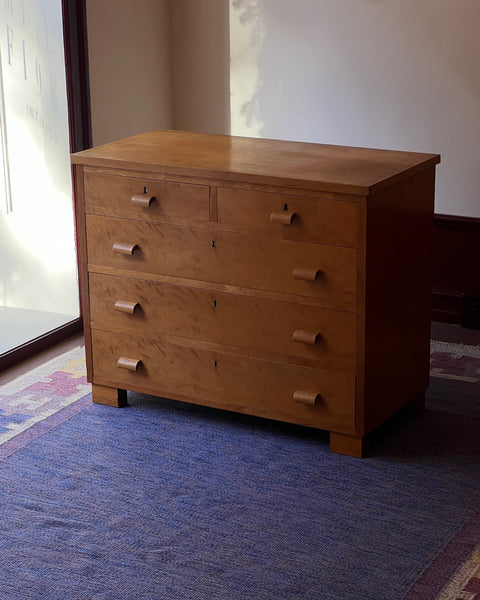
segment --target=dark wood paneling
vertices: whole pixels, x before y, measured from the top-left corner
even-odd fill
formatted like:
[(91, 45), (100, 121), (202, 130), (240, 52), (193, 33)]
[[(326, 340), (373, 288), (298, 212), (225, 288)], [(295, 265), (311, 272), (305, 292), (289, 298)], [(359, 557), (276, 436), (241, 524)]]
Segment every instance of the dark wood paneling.
[(480, 219), (476, 218), (445, 215), (435, 215), (433, 281), (432, 300), (432, 321), (460, 324), (462, 320), (462, 297), (480, 291)]

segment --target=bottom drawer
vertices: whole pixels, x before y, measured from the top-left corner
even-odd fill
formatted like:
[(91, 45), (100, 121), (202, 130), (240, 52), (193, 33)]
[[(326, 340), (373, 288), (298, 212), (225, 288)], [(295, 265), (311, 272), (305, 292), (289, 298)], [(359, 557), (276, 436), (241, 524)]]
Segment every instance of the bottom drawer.
[(93, 383), (180, 399), (224, 409), (323, 429), (353, 433), (355, 422), (355, 375), (348, 375), (295, 366), (172, 344), (159, 339), (149, 339), (97, 330), (92, 330)]

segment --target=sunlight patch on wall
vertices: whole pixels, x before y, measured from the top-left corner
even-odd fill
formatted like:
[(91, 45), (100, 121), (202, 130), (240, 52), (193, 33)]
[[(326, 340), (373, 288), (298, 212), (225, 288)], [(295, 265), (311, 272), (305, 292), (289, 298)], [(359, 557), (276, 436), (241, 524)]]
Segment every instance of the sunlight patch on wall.
[(230, 57), (231, 63), (230, 76), (231, 106), (231, 131), (232, 135), (260, 137), (263, 123), (258, 97), (259, 90), (262, 84), (259, 67), (259, 57), (262, 50), (265, 37), (265, 27), (263, 11), (258, 0), (230, 0)]
[(232, 133), (268, 138), (435, 153), (441, 154), (442, 160), (437, 173), (436, 212), (480, 218), (478, 157), (480, 150), (480, 37), (477, 32), (480, 21), (480, 0), (278, 0), (230, 0), (231, 53)]

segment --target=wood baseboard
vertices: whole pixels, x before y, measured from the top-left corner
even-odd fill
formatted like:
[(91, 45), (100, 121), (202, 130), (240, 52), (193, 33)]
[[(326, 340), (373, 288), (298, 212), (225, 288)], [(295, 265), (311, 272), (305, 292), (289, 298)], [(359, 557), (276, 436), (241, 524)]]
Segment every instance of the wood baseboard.
[(480, 219), (476, 218), (451, 215), (436, 214), (434, 221), (434, 255), (432, 297), (432, 320), (436, 322), (462, 324), (462, 306), (464, 297), (473, 294), (478, 294), (480, 289)]

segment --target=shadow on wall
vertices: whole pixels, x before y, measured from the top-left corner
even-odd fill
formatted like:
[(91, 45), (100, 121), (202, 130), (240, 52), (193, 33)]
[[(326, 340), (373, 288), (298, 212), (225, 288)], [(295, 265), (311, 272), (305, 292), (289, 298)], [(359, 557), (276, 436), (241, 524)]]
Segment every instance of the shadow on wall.
[(229, 0), (175, 0), (170, 2), (172, 74), (173, 88), (173, 128), (178, 129), (205, 133), (230, 134), (230, 68), (229, 49), (230, 45), (229, 26)]
[[(352, 5), (346, 0), (263, 0), (230, 0), (231, 110), (236, 127), (269, 135), (277, 130), (288, 140), (299, 133), (306, 142), (309, 138), (354, 136), (378, 141), (377, 146), (390, 137), (392, 144), (412, 141), (429, 143), (428, 134), (433, 131), (438, 110), (438, 123), (448, 126), (440, 111), (447, 109), (453, 120), (460, 121), (457, 108), (463, 108), (471, 115), (472, 104), (478, 105), (480, 86), (476, 35), (476, 19), (468, 17), (471, 0), (465, 0), (464, 10), (452, 9), (446, 0), (424, 0), (419, 3), (412, 0), (365, 0)], [(473, 17), (480, 12), (478, 8), (470, 8)], [(428, 102), (436, 98), (437, 109)], [(415, 127), (413, 118), (423, 126)]]
[(465, 0), (457, 6), (446, 0), (295, 0), (230, 0), (231, 88), (231, 134), (346, 145), (441, 153), (442, 161), (437, 180), (436, 212), (460, 214), (480, 217), (478, 199), (480, 176), (477, 163), (480, 150), (480, 79), (478, 75), (480, 40), (477, 33), (480, 10), (479, 0)]

